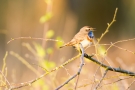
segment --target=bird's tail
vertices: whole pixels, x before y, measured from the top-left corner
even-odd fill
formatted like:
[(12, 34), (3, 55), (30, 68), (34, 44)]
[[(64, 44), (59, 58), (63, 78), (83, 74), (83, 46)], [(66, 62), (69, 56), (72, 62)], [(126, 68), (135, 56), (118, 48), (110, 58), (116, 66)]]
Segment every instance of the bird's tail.
[(58, 47), (61, 48), (65, 47), (65, 45), (64, 45), (62, 46)]
[(71, 42), (65, 44), (64, 45), (59, 47), (60, 48), (62, 48), (66, 46), (72, 46)]

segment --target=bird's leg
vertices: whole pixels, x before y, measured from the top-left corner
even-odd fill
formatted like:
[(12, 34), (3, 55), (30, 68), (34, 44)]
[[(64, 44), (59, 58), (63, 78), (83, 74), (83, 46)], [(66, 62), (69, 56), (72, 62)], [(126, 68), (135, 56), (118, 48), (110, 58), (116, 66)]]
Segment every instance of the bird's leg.
[(82, 52), (80, 48), (78, 50), (80, 56), (82, 53)]
[(82, 54), (82, 49), (81, 51), (80, 42), (78, 45), (78, 49), (76, 50), (78, 50), (80, 55)]

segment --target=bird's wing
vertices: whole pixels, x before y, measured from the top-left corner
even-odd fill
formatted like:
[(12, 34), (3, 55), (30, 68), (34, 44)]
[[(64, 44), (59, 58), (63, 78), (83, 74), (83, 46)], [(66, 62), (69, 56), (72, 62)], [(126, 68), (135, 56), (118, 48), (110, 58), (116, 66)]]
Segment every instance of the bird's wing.
[(87, 37), (87, 35), (83, 35), (79, 33), (74, 36), (74, 38), (68, 43), (64, 45), (66, 46), (72, 46), (79, 43)]

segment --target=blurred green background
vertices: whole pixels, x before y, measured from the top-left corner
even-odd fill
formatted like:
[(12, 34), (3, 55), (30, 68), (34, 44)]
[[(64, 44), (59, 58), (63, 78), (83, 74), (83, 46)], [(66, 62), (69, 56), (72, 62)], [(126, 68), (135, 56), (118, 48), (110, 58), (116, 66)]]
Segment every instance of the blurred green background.
[[(68, 42), (78, 32), (80, 28), (86, 25), (96, 28), (96, 32), (94, 32), (96, 38), (99, 38), (106, 28), (108, 23), (112, 21), (114, 13), (116, 8), (118, 8), (118, 12), (116, 18), (116, 22), (110, 27), (109, 31), (101, 41), (100, 43), (105, 43), (110, 44), (110, 42), (114, 42), (120, 40), (135, 38), (135, 0), (0, 0), (0, 68), (2, 68), (2, 61), (6, 51), (11, 51), (15, 52), (26, 59), (28, 62), (35, 63), (39, 60), (35, 61), (32, 59), (35, 58), (27, 48), (25, 47), (24, 42), (28, 43), (34, 48), (33, 42), (40, 44), (44, 50), (48, 50), (49, 47), (50, 53), (52, 49), (53, 54), (49, 53), (44, 59), (55, 62), (56, 66), (61, 64), (68, 59), (74, 56), (77, 52), (72, 48), (68, 47), (61, 49), (56, 48), (54, 42), (46, 42), (42, 40), (21, 39), (12, 41), (8, 45), (7, 42), (12, 38), (22, 37), (26, 37), (47, 38), (46, 33), (51, 30), (51, 34), (53, 35), (48, 38), (56, 39), (61, 38), (64, 42)], [(24, 65), (13, 56), (9, 54), (7, 60), (8, 78), (10, 82), (13, 82), (11, 74), (14, 70), (16, 73), (16, 83), (27, 81), (32, 79), (32, 75), (30, 70), (27, 70), (27, 67)], [(124, 66), (132, 66), (127, 68), (129, 70), (134, 70), (134, 59), (135, 59), (134, 55), (128, 52), (114, 48), (108, 52), (108, 56), (112, 61), (116, 67), (120, 67), (124, 68)], [(128, 41), (130, 42), (125, 42), (118, 44), (120, 46), (129, 50), (135, 51), (134, 44), (135, 46), (135, 41)], [(91, 48), (86, 52), (93, 53), (92, 48)], [(30, 76), (25, 79), (28, 74)], [(74, 64), (71, 64), (73, 69)], [(32, 56), (28, 58), (27, 55)], [(92, 70), (94, 71), (94, 67)]]

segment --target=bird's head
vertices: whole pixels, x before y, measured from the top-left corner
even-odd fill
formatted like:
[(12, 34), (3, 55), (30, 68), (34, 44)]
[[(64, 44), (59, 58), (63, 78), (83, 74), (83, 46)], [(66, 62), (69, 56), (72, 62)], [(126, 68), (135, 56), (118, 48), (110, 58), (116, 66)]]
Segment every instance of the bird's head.
[(93, 30), (94, 32), (95, 30), (96, 29), (89, 26), (85, 26), (81, 28), (80, 32), (81, 32), (88, 35), (90, 38), (94, 38)]
[(81, 28), (80, 31), (81, 32), (85, 33), (89, 33), (91, 30), (91, 32), (95, 31), (95, 28), (93, 28), (89, 26), (85, 26)]

